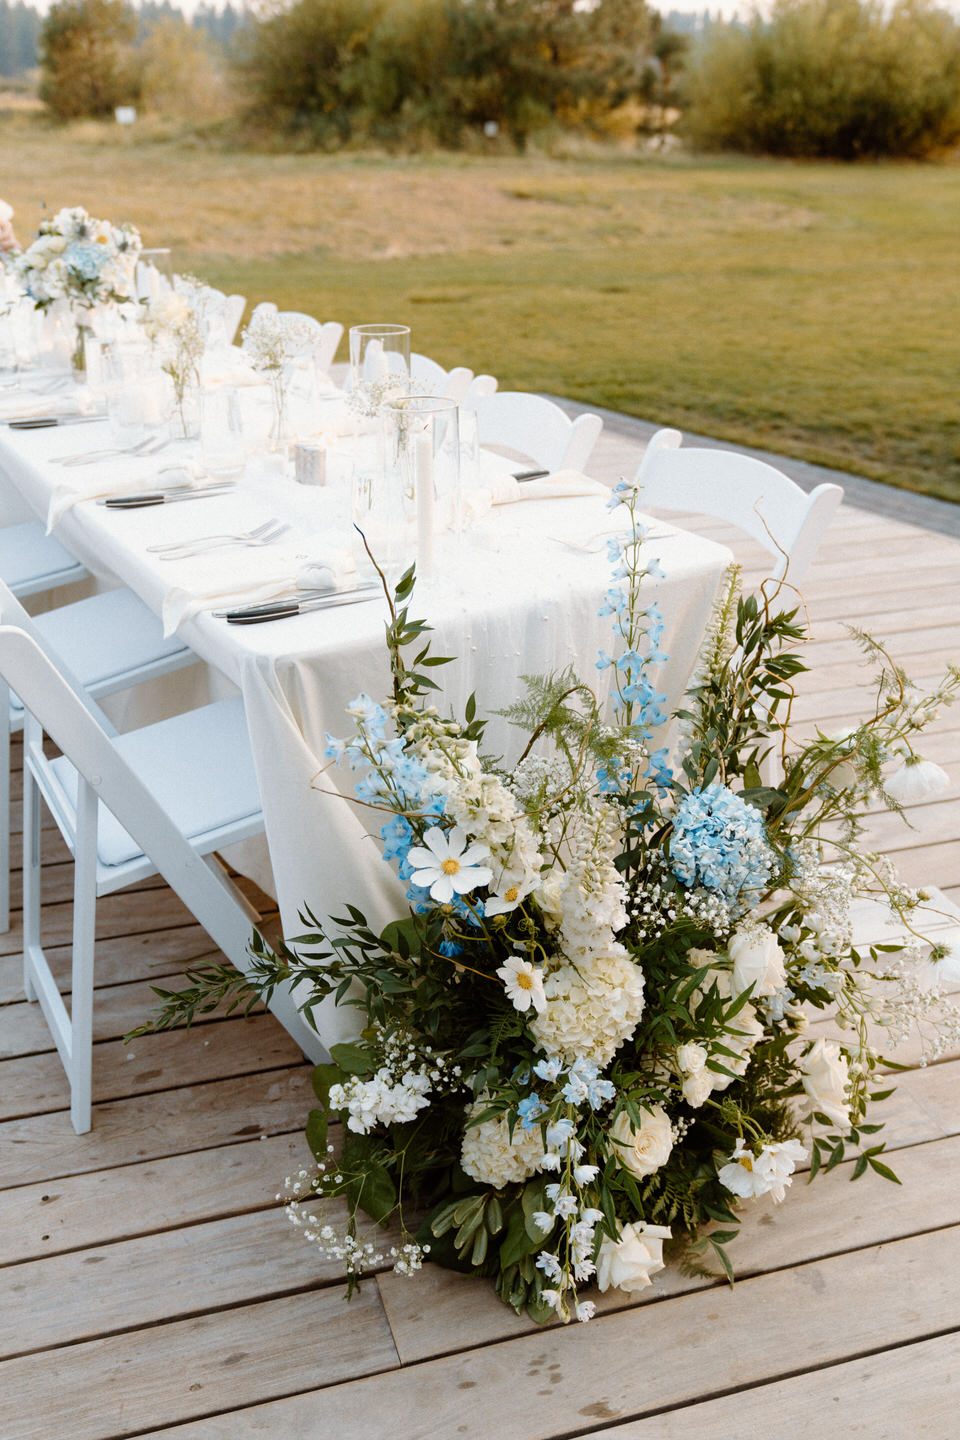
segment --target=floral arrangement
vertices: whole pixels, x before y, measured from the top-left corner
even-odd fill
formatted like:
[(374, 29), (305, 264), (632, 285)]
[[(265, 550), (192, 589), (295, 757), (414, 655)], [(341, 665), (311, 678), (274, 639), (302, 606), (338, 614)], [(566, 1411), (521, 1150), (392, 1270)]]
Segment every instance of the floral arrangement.
[(206, 330), (202, 309), (197, 299), (200, 288), (199, 283), (183, 291), (169, 290), (144, 304), (141, 324), (151, 344), (160, 346), (162, 355), (161, 368), (170, 378), (182, 434), (188, 436), (190, 429), (190, 420), (187, 412), (189, 395), (198, 389), (200, 381), (200, 366), (206, 347)]
[[(891, 1093), (878, 1073), (882, 1047), (919, 1028), (931, 1053), (960, 1040), (960, 1014), (940, 992), (940, 981), (960, 978), (960, 950), (926, 944), (914, 925), (922, 893), (900, 885), (888, 862), (862, 849), (863, 815), (879, 799), (895, 809), (913, 786), (943, 784), (943, 773), (915, 753), (916, 734), (960, 691), (960, 668), (927, 693), (914, 688), (871, 639), (858, 637), (879, 670), (876, 710), (851, 732), (794, 743), (789, 722), (803, 630), (781, 584), (744, 598), (734, 568), (713, 614), (669, 750), (654, 742), (668, 718), (654, 676), (665, 657), (663, 620), (644, 592), (659, 567), (647, 557), (636, 489), (621, 481), (610, 501), (625, 523), (608, 544), (615, 579), (601, 602), (614, 642), (596, 661), (609, 707), (571, 673), (527, 680), (527, 696), (505, 713), (529, 736), (515, 764), (497, 764), (482, 753), (483, 727), (472, 698), (461, 723), (437, 713), (425, 622), (410, 619), (411, 570), (388, 597), (392, 695), (382, 703), (362, 694), (349, 708), (354, 733), (329, 742), (327, 760), (354, 773), (356, 799), (380, 829), (384, 856), (408, 886), (409, 913), (377, 935), (354, 905), (329, 924), (305, 911), (306, 935), (273, 953), (257, 935), (247, 977), (227, 966), (195, 968), (147, 1028), (161, 1028), (219, 1005), (251, 1002), (290, 981), (307, 1018), (325, 997), (356, 1010), (356, 1041), (335, 1045), (313, 1078), (318, 1102), (306, 1128), (317, 1169), (287, 1178), (288, 1216), (322, 1253), (342, 1261), (351, 1291), (365, 1269), (383, 1264), (410, 1276), (428, 1259), (491, 1279), (503, 1301), (541, 1321), (592, 1318), (588, 1285), (636, 1294), (664, 1264), (665, 1244), (697, 1268), (712, 1260), (729, 1276), (740, 1203), (767, 1194), (780, 1201), (805, 1161), (811, 1178), (856, 1152), (854, 1179), (869, 1170), (893, 1180), (869, 1105)], [(881, 897), (903, 928), (903, 944), (856, 948), (850, 906), (860, 896)], [(824, 1015), (846, 1038), (826, 1039)]]
[(80, 207), (63, 208), (54, 216), (41, 222), (36, 237), (27, 248), (17, 255), (12, 269), (37, 308), (45, 309), (58, 300), (67, 300), (74, 306), (88, 309), (100, 304), (131, 300), (136, 263), (141, 247), (140, 235), (132, 225), (115, 226), (108, 222), (95, 219)]
[(258, 308), (242, 335), (242, 348), (254, 368), (265, 373), (270, 381), (274, 411), (271, 439), (276, 447), (282, 446), (286, 438), (285, 413), (287, 388), (292, 368), (297, 361), (310, 355), (316, 344), (315, 327), (305, 318), (295, 314), (270, 313)]

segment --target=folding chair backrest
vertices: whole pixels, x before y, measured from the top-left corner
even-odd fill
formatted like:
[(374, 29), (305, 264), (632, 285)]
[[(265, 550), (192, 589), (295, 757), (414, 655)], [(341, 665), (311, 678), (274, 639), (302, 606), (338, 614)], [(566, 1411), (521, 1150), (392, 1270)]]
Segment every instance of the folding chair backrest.
[(533, 459), (539, 464), (552, 471), (570, 468), (582, 471), (587, 463), (602, 429), (602, 420), (597, 415), (583, 414), (572, 422), (561, 408), (543, 396), (525, 392), (499, 392), (482, 398), (467, 397), (464, 407), (476, 410), (481, 444), (496, 445), (514, 450)]
[(466, 396), (474, 379), (473, 372), (466, 367), (458, 366), (448, 371), (429, 357), (411, 352), (410, 361), (410, 369), (411, 379), (418, 389), (426, 386), (429, 394), (454, 400), (460, 405)]
[(233, 294), (227, 297), (223, 314), (223, 327), (224, 337), (226, 345), (232, 345), (234, 341), (248, 301), (245, 296), (238, 294)]
[[(14, 627), (24, 632), (41, 652), (54, 670), (70, 688), (77, 699), (90, 713), (109, 737), (117, 733), (115, 728), (70, 670), (67, 661), (61, 656), (51, 657), (42, 636), (21, 603), (4, 583), (0, 580), (0, 625)], [(23, 699), (17, 686), (8, 681), (0, 666), (0, 686), (4, 690), (11, 689)], [(0, 723), (6, 723), (7, 707), (5, 703), (7, 698), (5, 694), (0, 701)]]
[(636, 482), (641, 488), (641, 503), (657, 508), (708, 515), (728, 521), (760, 543), (776, 560), (771, 575), (779, 581), (786, 573), (791, 583), (798, 584), (810, 565), (825, 529), (843, 497), (843, 488), (826, 482), (808, 494), (784, 473), (765, 462), (734, 451), (681, 446), (682, 436), (677, 430), (661, 430), (652, 437), (637, 473)]

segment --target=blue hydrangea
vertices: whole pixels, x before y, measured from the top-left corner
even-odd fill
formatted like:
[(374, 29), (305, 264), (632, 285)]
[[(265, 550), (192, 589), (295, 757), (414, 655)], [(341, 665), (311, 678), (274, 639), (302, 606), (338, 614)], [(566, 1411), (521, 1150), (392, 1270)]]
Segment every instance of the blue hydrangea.
[(766, 887), (777, 865), (776, 854), (767, 841), (761, 814), (718, 781), (701, 790), (696, 790), (685, 796), (677, 808), (670, 845), (671, 866), (678, 879), (687, 886), (702, 886), (719, 894), (730, 903), (735, 903)]
[(93, 243), (73, 243), (67, 247), (63, 255), (64, 263), (82, 280), (92, 281), (98, 279), (107, 257), (106, 247)]

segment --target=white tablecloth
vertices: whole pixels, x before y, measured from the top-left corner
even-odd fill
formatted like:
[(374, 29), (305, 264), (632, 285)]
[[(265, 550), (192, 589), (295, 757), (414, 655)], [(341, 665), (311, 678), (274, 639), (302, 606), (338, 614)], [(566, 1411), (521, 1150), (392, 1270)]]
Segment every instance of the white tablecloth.
[[(343, 707), (364, 689), (377, 699), (388, 691), (388, 663), (382, 636), (386, 605), (379, 600), (252, 627), (235, 627), (203, 610), (181, 624), (182, 639), (205, 661), (243, 693), (260, 785), (275, 886), (287, 937), (300, 933), (299, 909), (305, 901), (319, 914), (337, 914), (349, 900), (379, 927), (404, 909), (404, 888), (380, 855), (377, 818), (351, 801), (349, 776), (324, 767), (325, 732), (343, 736), (351, 730)], [(602, 684), (594, 665), (598, 648), (612, 649), (609, 620), (596, 614), (611, 573), (606, 555), (567, 548), (553, 536), (581, 542), (619, 523), (600, 498), (530, 501), (497, 508), (467, 534), (458, 553), (452, 535), (437, 537), (437, 579), (419, 582), (410, 612), (433, 624), (433, 653), (458, 657), (454, 664), (434, 670), (447, 702), (459, 715), (472, 690), (487, 713), (502, 708), (522, 693), (520, 674), (557, 670), (572, 663), (589, 684)], [(54, 530), (60, 540), (98, 575), (127, 584), (159, 615), (172, 586), (196, 583), (197, 564), (163, 563), (145, 549), (157, 541), (246, 528), (273, 515), (291, 519), (291, 534), (272, 549), (216, 551), (209, 558), (209, 572), (256, 584), (278, 569), (293, 574), (346, 518), (346, 498), (332, 490), (302, 488), (274, 473), (245, 485), (233, 494), (162, 507), (116, 512), (86, 501), (64, 511)], [(658, 681), (672, 707), (678, 704), (729, 554), (725, 548), (680, 530), (648, 543), (666, 578), (649, 584), (667, 621), (664, 646), (671, 656)], [(105, 423), (29, 432), (0, 430), (0, 471), (40, 517), (46, 517), (53, 489), (73, 477), (89, 488), (94, 477), (48, 463), (53, 457), (110, 442)], [(515, 759), (525, 740), (496, 716), (487, 729), (486, 750)], [(127, 463), (132, 489), (142, 486), (159, 461)], [(321, 1022), (328, 1044), (340, 1035), (339, 1016)]]

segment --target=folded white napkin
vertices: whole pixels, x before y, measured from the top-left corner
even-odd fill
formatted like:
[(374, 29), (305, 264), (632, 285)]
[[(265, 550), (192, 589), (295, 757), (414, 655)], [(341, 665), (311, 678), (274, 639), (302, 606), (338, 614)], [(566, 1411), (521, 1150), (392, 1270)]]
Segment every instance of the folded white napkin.
[[(286, 598), (301, 590), (332, 591), (348, 587), (355, 576), (355, 563), (349, 549), (332, 542), (328, 547), (312, 546), (313, 557), (300, 563), (279, 545), (259, 549), (233, 547), (196, 557), (199, 584), (177, 585), (165, 597), (162, 614), (165, 636), (170, 636), (186, 621), (201, 611), (265, 603), (271, 600)], [(244, 577), (236, 578), (242, 568)], [(202, 573), (206, 582), (199, 581)]]
[(119, 456), (93, 468), (96, 473), (87, 477), (85, 484), (82, 474), (73, 473), (56, 485), (51, 495), (47, 515), (47, 531), (49, 535), (63, 515), (78, 503), (110, 498), (116, 495), (196, 484), (209, 479), (200, 465), (194, 462), (166, 465), (145, 474), (139, 468), (150, 457)]
[(218, 348), (205, 353), (201, 366), (201, 381), (206, 386), (231, 386), (242, 387), (263, 385), (267, 383), (266, 376), (255, 370), (242, 350), (236, 346)]
[(606, 496), (610, 493), (608, 487), (573, 469), (556, 471), (541, 479), (520, 482), (510, 473), (495, 474), (485, 466), (484, 484), (466, 493), (463, 498), (464, 507), (469, 520), (480, 520), (494, 506), (516, 503), (530, 500), (563, 499), (597, 495)]
[(59, 396), (40, 397), (15, 392), (11, 395), (0, 397), (0, 423), (12, 420), (39, 418), (56, 412), (62, 414), (67, 408), (64, 398)]

